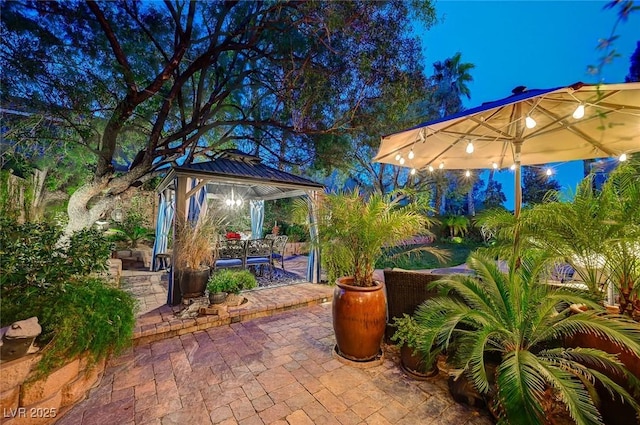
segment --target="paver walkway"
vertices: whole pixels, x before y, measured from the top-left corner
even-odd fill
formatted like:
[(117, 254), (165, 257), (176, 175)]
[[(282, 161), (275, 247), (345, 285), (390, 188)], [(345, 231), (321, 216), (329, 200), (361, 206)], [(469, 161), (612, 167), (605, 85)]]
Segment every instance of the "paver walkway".
[(342, 363), (332, 357), (334, 342), (330, 303), (325, 303), (225, 326), (213, 328), (138, 346), (126, 354), (111, 360), (99, 387), (93, 389), (87, 399), (78, 404), (57, 422), (61, 425), (92, 425), (111, 424), (128, 425), (157, 424), (161, 425), (180, 424), (195, 425), (218, 424), (390, 424), (409, 425), (424, 424), (487, 425), (493, 423), (485, 414), (454, 402), (446, 389), (446, 372), (426, 381), (414, 381), (400, 371), (396, 348), (385, 347), (386, 358), (382, 365), (367, 369), (359, 369)]

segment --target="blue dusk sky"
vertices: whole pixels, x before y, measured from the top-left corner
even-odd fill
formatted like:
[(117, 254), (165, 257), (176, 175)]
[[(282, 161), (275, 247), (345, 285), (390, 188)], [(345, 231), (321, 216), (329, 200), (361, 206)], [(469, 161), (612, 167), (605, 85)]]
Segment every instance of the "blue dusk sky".
[[(435, 4), (439, 22), (428, 30), (416, 27), (416, 32), (422, 40), (427, 74), (433, 73), (432, 64), (450, 57), (457, 52), (461, 52), (463, 62), (473, 63), (476, 67), (471, 71), (474, 81), (469, 84), (471, 99), (463, 99), (464, 106), (469, 108), (510, 95), (513, 88), (520, 85), (541, 89), (569, 85), (576, 82), (597, 83), (598, 77), (587, 74), (587, 66), (597, 64), (603, 53), (596, 48), (599, 40), (610, 37), (617, 19), (617, 9), (603, 9), (606, 1), (473, 1), (439, 0)], [(640, 12), (636, 12), (614, 29), (619, 37), (612, 46), (620, 56), (603, 68), (600, 80), (605, 83), (623, 82), (629, 70), (631, 56), (640, 40)], [(563, 164), (552, 164), (554, 176), (564, 189), (574, 190), (578, 181), (583, 177), (582, 160)], [(506, 207), (513, 210), (514, 181), (512, 172), (504, 171), (497, 174), (507, 198)]]

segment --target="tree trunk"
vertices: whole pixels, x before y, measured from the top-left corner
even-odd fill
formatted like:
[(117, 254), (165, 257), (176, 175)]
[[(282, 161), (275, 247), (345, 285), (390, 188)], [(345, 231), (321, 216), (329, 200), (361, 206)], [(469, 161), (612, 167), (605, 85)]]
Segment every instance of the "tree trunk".
[(475, 216), (475, 207), (473, 197), (473, 186), (469, 191), (467, 195), (468, 210), (468, 214), (471, 216)]
[(87, 183), (76, 190), (71, 196), (69, 200), (67, 209), (69, 220), (64, 232), (67, 236), (75, 232), (92, 226), (116, 200), (112, 196), (103, 196), (94, 204), (89, 207), (89, 203), (93, 198), (101, 195), (109, 184)]

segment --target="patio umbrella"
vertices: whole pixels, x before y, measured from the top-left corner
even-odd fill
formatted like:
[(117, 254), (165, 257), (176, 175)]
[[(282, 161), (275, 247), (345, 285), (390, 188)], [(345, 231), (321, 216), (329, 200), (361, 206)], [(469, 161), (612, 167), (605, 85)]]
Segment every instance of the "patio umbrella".
[(442, 118), (423, 123), (415, 127), (382, 137), (381, 145), (373, 161), (420, 169), (452, 169), (465, 170), (491, 168), (499, 169), (515, 167), (515, 214), (519, 215), (521, 204), (520, 166), (584, 159), (621, 156), (640, 151), (640, 83), (631, 83), (592, 85), (576, 83), (566, 87), (528, 90), (524, 87), (515, 88), (511, 96)]

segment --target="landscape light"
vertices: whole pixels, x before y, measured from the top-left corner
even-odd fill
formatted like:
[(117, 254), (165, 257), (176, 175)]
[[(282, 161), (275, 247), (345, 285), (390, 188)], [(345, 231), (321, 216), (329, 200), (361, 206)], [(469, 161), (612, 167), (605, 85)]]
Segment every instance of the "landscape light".
[(580, 119), (584, 117), (585, 113), (585, 107), (583, 104), (579, 104), (578, 106), (572, 115), (574, 119)]

